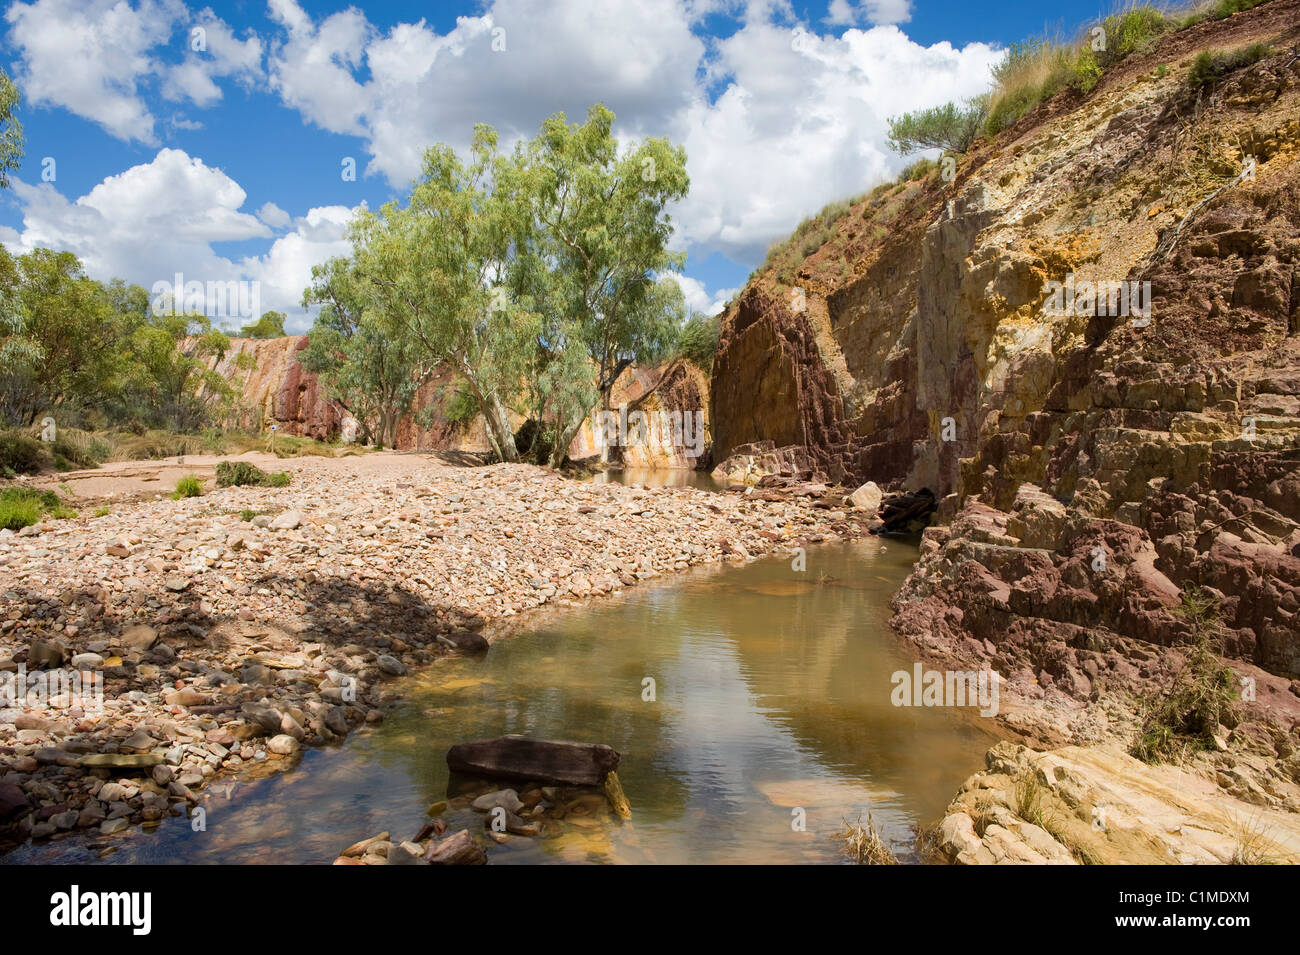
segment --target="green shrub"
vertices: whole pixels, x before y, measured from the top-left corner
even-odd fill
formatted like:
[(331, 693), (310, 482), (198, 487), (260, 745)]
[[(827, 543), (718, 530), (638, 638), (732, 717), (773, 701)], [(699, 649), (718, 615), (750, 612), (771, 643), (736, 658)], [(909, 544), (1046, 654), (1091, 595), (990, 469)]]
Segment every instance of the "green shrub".
[(1106, 49), (1098, 54), (1103, 66), (1109, 66), (1131, 55), (1146, 52), (1157, 37), (1175, 27), (1175, 23), (1153, 5), (1142, 4), (1108, 17), (1102, 23), (1106, 39)]
[(924, 157), (919, 160), (905, 167), (899, 175), (899, 182), (908, 182), (925, 178), (939, 165), (936, 161)]
[(179, 479), (172, 497), (175, 499), (198, 497), (202, 495), (203, 491), (201, 480), (195, 475), (190, 475)]
[(219, 487), (239, 486), (284, 487), (290, 483), (292, 475), (288, 472), (267, 473), (247, 462), (239, 461), (221, 461), (216, 466), (216, 482)]
[(1227, 53), (1213, 54), (1209, 51), (1201, 51), (1194, 60), (1188, 76), (1188, 86), (1193, 90), (1200, 90), (1211, 86), (1227, 75), (1259, 61), (1272, 54), (1273, 50), (1267, 44), (1256, 43)]
[(0, 500), (0, 529), (7, 529), (16, 531), (40, 521), (41, 511), (35, 503), (28, 501), (8, 501)]
[(1092, 90), (1100, 80), (1103, 73), (1103, 67), (1095, 54), (1090, 48), (1081, 53), (1077, 59), (1071, 66), (1072, 77), (1069, 84), (1085, 93)]
[(17, 431), (0, 432), (0, 465), (17, 474), (30, 474), (38, 471), (44, 462), (46, 453), (41, 442), (30, 436)]
[(0, 492), (0, 527), (15, 530), (37, 523), (45, 515), (58, 519), (76, 517), (76, 512), (67, 507), (55, 492), (22, 487), (11, 487)]
[(52, 450), (56, 458), (62, 457), (67, 463), (82, 468), (96, 468), (109, 457), (111, 450), (106, 443), (94, 437), (90, 433), (74, 429), (63, 429), (58, 432), (57, 437), (52, 446)]
[(1061, 44), (1035, 39), (1011, 45), (1004, 57), (992, 70), (995, 86), (983, 126), (984, 134), (990, 138), (1015, 123), (1061, 91), (1070, 88), (1087, 93), (1097, 85), (1105, 70), (1129, 56), (1149, 50), (1156, 37), (1177, 27), (1175, 22), (1151, 4), (1143, 3), (1107, 17), (1098, 24), (1104, 33), (1104, 48), (1094, 49), (1101, 37), (1093, 29), (1084, 31), (1074, 43)]
[(1129, 750), (1132, 755), (1148, 763), (1176, 760), (1186, 752), (1214, 749), (1214, 736), (1220, 724), (1232, 722), (1237, 689), (1234, 672), (1221, 662), (1223, 631), (1216, 600), (1199, 588), (1190, 585), (1184, 592), (1177, 613), (1187, 622), (1191, 640), (1186, 649), (1186, 661), (1169, 686), (1148, 698), (1144, 703), (1145, 715), (1136, 740)]
[(1226, 18), (1234, 14), (1252, 9), (1266, 0), (1219, 0), (1210, 11), (1209, 16), (1215, 20)]
[(463, 386), (456, 386), (447, 400), (443, 411), (445, 419), (455, 425), (467, 425), (475, 419), (480, 412), (478, 403), (469, 389)]
[(902, 156), (924, 149), (937, 148), (957, 153), (965, 153), (978, 135), (987, 113), (988, 102), (986, 97), (977, 97), (960, 106), (951, 102), (935, 107), (901, 115), (888, 120), (889, 127), (888, 144)]
[(709, 316), (697, 313), (691, 316), (680, 332), (679, 345), (682, 356), (707, 372), (711, 369), (720, 338), (721, 315)]

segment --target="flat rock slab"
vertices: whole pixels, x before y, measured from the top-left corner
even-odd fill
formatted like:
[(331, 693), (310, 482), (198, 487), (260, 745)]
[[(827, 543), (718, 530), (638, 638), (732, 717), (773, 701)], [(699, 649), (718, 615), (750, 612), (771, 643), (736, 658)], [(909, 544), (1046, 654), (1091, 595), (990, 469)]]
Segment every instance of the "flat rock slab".
[(149, 753), (147, 754), (95, 754), (83, 756), (80, 764), (85, 768), (142, 769), (151, 768), (163, 762), (163, 755)]
[(608, 745), (565, 741), (540, 740), (517, 735), (508, 735), (499, 738), (453, 745), (447, 753), (447, 764), (453, 772), (488, 778), (521, 779), (556, 784), (600, 786), (607, 774), (618, 767), (621, 755)]

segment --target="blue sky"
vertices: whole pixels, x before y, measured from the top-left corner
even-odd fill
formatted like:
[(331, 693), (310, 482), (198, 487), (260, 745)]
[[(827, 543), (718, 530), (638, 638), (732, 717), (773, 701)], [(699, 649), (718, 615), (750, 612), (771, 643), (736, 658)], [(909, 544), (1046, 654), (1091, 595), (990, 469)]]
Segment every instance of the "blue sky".
[[(987, 86), (989, 66), (1008, 43), (1045, 32), (1067, 34), (1109, 8), (1078, 2), (1018, 4), (912, 0), (751, 0), (621, 0), (554, 2), (495, 0), (489, 3), (335, 2), (233, 0), (205, 5), (176, 0), (33, 0), (4, 5), (0, 54), (21, 92), (27, 156), (0, 204), (0, 240), (15, 253), (42, 245), (71, 249), (99, 279), (119, 276), (149, 287), (177, 272), (201, 281), (258, 281), (262, 307), (286, 310), (299, 331), (311, 320), (297, 305), (312, 265), (346, 251), (345, 223), (360, 203), (375, 207), (404, 193), (424, 147), (440, 140), (463, 149), (475, 121), (495, 124), (506, 140), (529, 135), (556, 109), (577, 119), (592, 102), (604, 101), (617, 113), (620, 136), (666, 135), (687, 147), (692, 195), (674, 211), (678, 245), (690, 254), (683, 287), (693, 307), (715, 310), (759, 262), (768, 244), (830, 200), (859, 192), (896, 173), (903, 162), (883, 146), (889, 115), (975, 94)], [(348, 158), (356, 163), (355, 181), (341, 175)]]

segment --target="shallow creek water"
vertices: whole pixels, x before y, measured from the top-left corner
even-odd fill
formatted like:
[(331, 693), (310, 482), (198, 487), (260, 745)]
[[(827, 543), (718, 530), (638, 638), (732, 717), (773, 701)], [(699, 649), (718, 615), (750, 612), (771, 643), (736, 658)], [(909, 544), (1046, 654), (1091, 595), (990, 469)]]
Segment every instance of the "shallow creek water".
[(726, 482), (713, 477), (710, 472), (701, 470), (675, 469), (622, 468), (620, 469), (598, 472), (588, 479), (592, 483), (617, 483), (627, 485), (637, 485), (650, 488), (671, 487), (689, 487), (710, 491), (724, 491)]
[[(916, 557), (914, 545), (871, 539), (808, 549), (806, 571), (793, 571), (789, 559), (768, 558), (745, 566), (703, 568), (633, 588), (620, 596), (528, 619), (481, 659), (449, 658), (396, 685), (405, 698), (379, 726), (361, 731), (340, 746), (309, 751), (293, 769), (255, 781), (219, 782), (207, 788), (206, 831), (195, 832), (186, 818), (166, 819), (157, 830), (107, 837), (74, 836), (14, 851), (4, 862), (329, 863), (346, 845), (386, 830), (397, 839), (411, 838), (427, 819), (426, 808), (448, 796), (447, 748), (455, 742), (513, 733), (609, 743), (623, 755), (619, 775), (633, 809), (630, 821), (611, 816), (600, 799), (579, 799), (540, 837), (510, 837), (506, 845), (487, 844), (491, 863), (603, 862), (708, 863), (836, 862), (843, 858), (832, 835), (843, 820), (867, 813), (904, 860), (912, 857), (913, 826), (934, 822), (992, 741), (973, 721), (952, 710), (893, 707), (890, 674), (913, 663), (888, 629), (888, 601)], [(452, 832), (467, 826), (481, 832), (485, 817), (455, 798), (444, 815)], [(806, 832), (792, 828), (795, 808), (806, 811)], [(643, 700), (645, 678), (655, 680), (655, 701)]]

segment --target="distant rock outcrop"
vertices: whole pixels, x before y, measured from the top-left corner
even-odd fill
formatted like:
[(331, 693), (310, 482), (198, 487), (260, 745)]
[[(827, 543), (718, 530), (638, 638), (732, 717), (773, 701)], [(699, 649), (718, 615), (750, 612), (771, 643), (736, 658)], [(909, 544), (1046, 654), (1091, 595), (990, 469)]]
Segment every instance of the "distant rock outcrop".
[[(330, 394), (317, 375), (303, 368), (297, 357), (307, 346), (307, 335), (265, 339), (233, 338), (222, 360), (211, 365), (240, 391), (230, 424), (248, 430), (269, 430), (273, 425), (278, 433), (327, 441), (338, 437), (353, 440), (358, 429), (347, 408)], [(691, 420), (703, 438), (703, 455), (694, 455), (695, 448), (651, 443), (620, 448), (615, 458), (630, 467), (696, 468), (708, 464), (708, 379), (701, 370), (681, 359), (659, 366), (626, 368), (611, 389), (611, 407), (641, 412), (656, 419), (660, 412), (689, 413), (700, 418)], [(446, 450), (485, 452), (490, 448), (484, 423), (477, 414), (468, 421), (453, 420), (449, 408), (458, 386), (454, 374), (442, 368), (419, 389), (410, 409), (398, 422), (396, 447), (400, 450)], [(575, 460), (598, 455), (592, 417), (574, 438), (568, 455)]]

